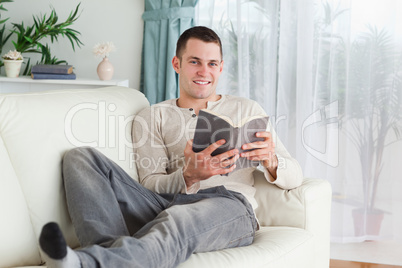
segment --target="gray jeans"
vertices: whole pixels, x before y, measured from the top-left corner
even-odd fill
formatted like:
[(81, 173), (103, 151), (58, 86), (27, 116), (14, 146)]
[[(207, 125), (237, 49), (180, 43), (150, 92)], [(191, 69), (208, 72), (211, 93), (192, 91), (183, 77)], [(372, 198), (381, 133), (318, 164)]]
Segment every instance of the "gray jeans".
[(63, 175), (69, 212), (78, 238), (83, 248), (76, 251), (81, 261), (83, 267), (174, 267), (189, 258), (192, 253), (213, 251), (221, 249), (248, 245), (252, 243), (257, 225), (252, 207), (241, 194), (227, 190), (222, 186), (199, 191), (199, 193), (190, 195), (180, 194), (157, 194), (147, 189), (133, 179), (116, 164), (94, 149), (88, 148), (77, 148), (66, 153), (63, 162)]

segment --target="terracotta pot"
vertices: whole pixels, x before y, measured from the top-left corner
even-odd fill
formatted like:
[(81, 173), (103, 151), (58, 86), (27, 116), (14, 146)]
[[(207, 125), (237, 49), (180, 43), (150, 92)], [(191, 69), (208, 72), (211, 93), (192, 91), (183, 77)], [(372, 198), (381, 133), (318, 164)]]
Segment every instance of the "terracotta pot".
[(370, 235), (374, 236), (378, 236), (380, 232), (381, 226), (382, 221), (384, 217), (384, 212), (379, 210), (367, 211), (363, 209), (356, 209), (352, 211), (354, 222), (355, 235), (357, 236)]

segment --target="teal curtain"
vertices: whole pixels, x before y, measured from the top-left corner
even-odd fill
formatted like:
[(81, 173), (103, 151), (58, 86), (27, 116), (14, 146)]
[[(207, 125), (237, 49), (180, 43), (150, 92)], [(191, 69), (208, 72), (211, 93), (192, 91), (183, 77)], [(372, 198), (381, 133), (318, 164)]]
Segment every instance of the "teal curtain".
[(171, 64), (172, 59), (175, 54), (177, 40), (183, 31), (194, 26), (195, 8), (198, 0), (173, 0), (167, 1), (163, 0), (145, 0), (145, 11), (142, 17), (144, 21), (144, 31), (140, 89), (152, 104), (165, 100), (179, 97), (179, 93), (178, 78)]

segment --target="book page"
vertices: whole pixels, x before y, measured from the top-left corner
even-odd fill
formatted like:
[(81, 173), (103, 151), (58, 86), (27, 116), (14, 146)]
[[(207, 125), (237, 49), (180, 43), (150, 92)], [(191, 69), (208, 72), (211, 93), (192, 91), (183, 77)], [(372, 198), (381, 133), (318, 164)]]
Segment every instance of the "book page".
[(267, 126), (268, 122), (268, 116), (264, 116), (266, 117), (261, 117), (252, 119), (252, 120), (245, 123), (241, 128), (241, 134), (239, 135), (238, 142), (241, 146), (247, 143), (251, 143), (257, 141), (261, 141), (265, 139), (263, 138), (257, 138), (255, 133), (259, 132), (266, 131)]
[[(241, 145), (249, 143), (265, 139), (256, 137), (256, 132), (266, 131), (269, 117), (267, 116), (253, 116), (241, 121), (240, 127), (233, 126), (231, 121), (226, 118), (228, 117), (222, 117), (215, 113), (210, 113), (210, 111), (204, 110), (200, 110), (193, 142), (193, 152), (199, 152), (203, 150), (213, 143), (221, 139), (226, 140), (226, 143), (214, 151), (211, 155), (214, 156), (235, 148), (242, 152)], [(239, 169), (249, 167), (254, 167), (258, 165), (260, 161), (251, 161), (246, 158), (239, 158), (236, 162), (236, 170)]]
[(199, 116), (197, 122), (195, 134), (194, 133), (193, 150), (195, 152), (199, 152), (207, 148), (211, 144), (221, 139), (226, 140), (226, 143), (213, 152), (213, 156), (227, 151), (233, 149), (237, 140), (237, 134), (239, 131), (238, 129), (233, 127), (228, 121), (220, 117), (210, 113), (200, 110)]
[[(262, 141), (265, 139), (256, 137), (256, 132), (266, 131), (267, 126), (269, 117), (265, 116), (266, 117), (259, 117), (247, 122), (241, 127), (241, 131), (238, 137), (238, 143), (240, 147), (240, 152), (250, 151), (256, 149), (242, 150), (241, 147), (243, 144), (250, 143), (258, 141)], [(245, 158), (240, 158), (236, 163), (238, 169), (250, 167), (255, 167), (259, 165), (259, 161), (252, 161)]]

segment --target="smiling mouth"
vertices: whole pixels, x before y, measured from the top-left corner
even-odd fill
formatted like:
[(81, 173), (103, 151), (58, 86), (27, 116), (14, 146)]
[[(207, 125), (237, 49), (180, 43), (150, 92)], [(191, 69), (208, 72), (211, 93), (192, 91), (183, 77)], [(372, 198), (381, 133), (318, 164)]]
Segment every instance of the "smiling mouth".
[(208, 81), (192, 81), (196, 84), (201, 85), (206, 85), (212, 83)]

